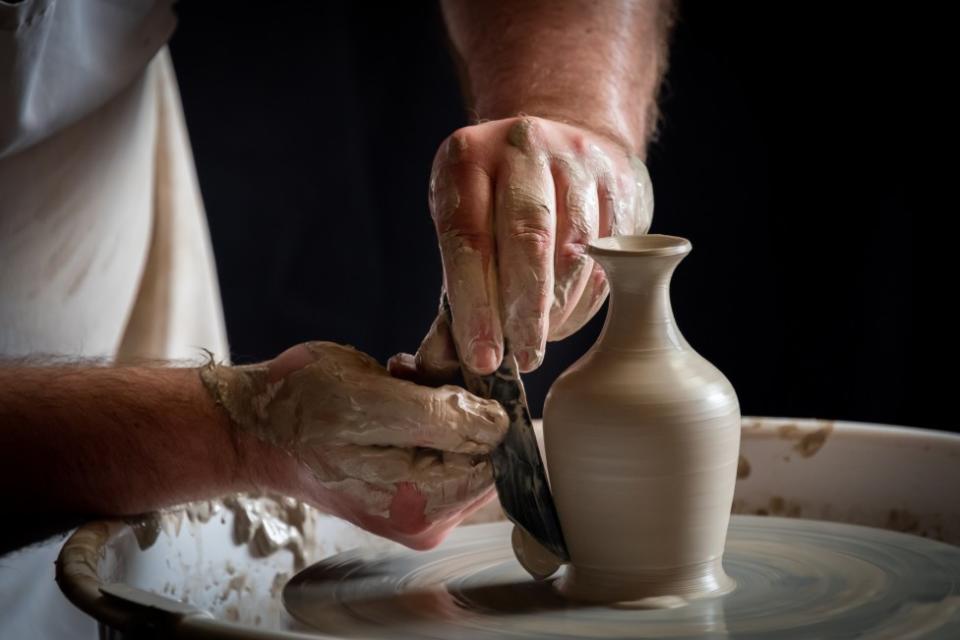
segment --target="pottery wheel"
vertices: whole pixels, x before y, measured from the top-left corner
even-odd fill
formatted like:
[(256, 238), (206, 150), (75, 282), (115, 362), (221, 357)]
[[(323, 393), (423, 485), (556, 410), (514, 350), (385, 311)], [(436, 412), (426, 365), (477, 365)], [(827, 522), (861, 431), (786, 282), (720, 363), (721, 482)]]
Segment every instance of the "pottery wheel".
[(729, 636), (739, 638), (818, 638), (887, 637), (960, 638), (960, 548), (910, 535), (850, 525), (804, 520), (733, 516), (723, 566), (738, 586), (729, 594), (693, 601), (679, 608), (627, 608), (577, 604), (560, 598), (548, 582), (534, 582), (515, 560), (510, 544), (511, 523), (498, 523), (461, 528), (436, 549), (426, 552), (399, 550), (384, 553), (358, 550), (338, 554), (302, 571), (287, 584), (282, 597), (290, 614), (309, 627), (335, 636), (370, 638), (672, 638)]

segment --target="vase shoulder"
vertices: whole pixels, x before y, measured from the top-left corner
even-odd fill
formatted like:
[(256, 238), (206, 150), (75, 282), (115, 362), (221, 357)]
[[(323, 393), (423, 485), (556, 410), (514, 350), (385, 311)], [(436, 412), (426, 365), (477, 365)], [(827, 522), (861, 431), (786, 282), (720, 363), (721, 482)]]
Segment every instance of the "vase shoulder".
[(696, 403), (739, 410), (737, 397), (732, 385), (719, 369), (690, 347), (680, 350), (668, 350), (633, 352), (593, 349), (558, 377), (550, 389), (546, 406), (590, 403), (599, 405), (620, 404), (645, 406), (649, 410), (658, 405), (675, 405), (679, 403)]

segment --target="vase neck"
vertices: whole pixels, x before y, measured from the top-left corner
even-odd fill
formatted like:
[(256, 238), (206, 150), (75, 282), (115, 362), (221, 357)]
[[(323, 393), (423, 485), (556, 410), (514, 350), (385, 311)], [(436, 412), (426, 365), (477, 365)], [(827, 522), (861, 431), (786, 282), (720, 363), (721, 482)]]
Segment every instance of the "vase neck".
[(670, 298), (670, 282), (675, 268), (685, 256), (685, 252), (675, 255), (593, 255), (595, 259), (604, 267), (610, 287), (610, 303), (604, 327), (596, 347), (602, 350), (644, 350), (685, 349), (687, 345), (675, 321)]

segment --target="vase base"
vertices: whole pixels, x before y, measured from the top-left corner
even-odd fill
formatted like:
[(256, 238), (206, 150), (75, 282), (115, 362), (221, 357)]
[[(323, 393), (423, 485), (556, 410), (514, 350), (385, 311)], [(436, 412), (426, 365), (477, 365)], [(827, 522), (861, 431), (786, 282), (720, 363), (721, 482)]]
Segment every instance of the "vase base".
[(554, 584), (557, 591), (567, 599), (581, 602), (613, 604), (623, 608), (677, 608), (697, 599), (729, 593), (736, 587), (735, 582), (724, 571), (720, 558), (706, 563), (672, 570), (664, 570), (642, 574), (619, 574), (571, 565), (566, 566), (563, 574)]

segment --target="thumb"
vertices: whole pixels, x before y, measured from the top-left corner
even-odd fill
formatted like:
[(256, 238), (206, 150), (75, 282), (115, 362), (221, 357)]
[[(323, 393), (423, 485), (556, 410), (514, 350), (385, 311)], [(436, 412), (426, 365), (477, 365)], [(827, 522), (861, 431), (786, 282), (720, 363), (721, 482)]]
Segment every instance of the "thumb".
[(423, 340), (415, 356), (414, 361), (416, 372), (416, 381), (427, 384), (440, 384), (448, 382), (456, 376), (460, 369), (460, 365), (451, 330), (443, 313), (439, 313), (433, 322), (427, 334)]

